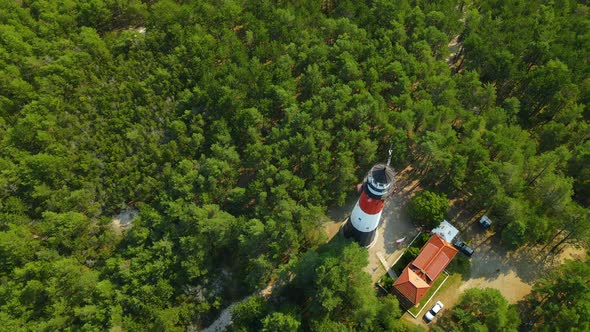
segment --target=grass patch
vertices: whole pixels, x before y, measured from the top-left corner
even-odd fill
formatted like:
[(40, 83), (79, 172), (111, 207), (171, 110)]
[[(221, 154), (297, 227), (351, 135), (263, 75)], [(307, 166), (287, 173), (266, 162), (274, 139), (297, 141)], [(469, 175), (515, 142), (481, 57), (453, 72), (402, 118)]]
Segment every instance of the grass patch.
[[(449, 291), (458, 289), (461, 283), (461, 275), (457, 274), (451, 274), (446, 281), (437, 294), (439, 296), (442, 294), (448, 293)], [(407, 327), (409, 331), (423, 331), (423, 328), (420, 324), (422, 317), (415, 318), (410, 315), (403, 315), (401, 319), (402, 323)], [(445, 309), (449, 309), (449, 308), (444, 297), (440, 299), (445, 305)], [(422, 315), (426, 312), (424, 310), (430, 309), (430, 307), (426, 307), (420, 314)], [(412, 314), (417, 316), (416, 313), (420, 310), (416, 310)], [(429, 295), (427, 299), (430, 297)], [(441, 319), (439, 316), (439, 320)]]
[[(413, 307), (408, 310), (410, 312), (415, 316), (419, 313), (422, 308), (438, 288), (445, 280), (447, 276), (447, 274), (443, 273), (437, 278), (431, 286), (429, 290), (420, 302), (420, 303)], [(445, 285), (438, 290), (441, 291), (448, 285), (446, 282)]]
[(454, 288), (458, 289), (461, 284), (461, 276), (458, 274), (452, 273), (454, 274), (451, 274), (443, 286), (440, 290), (441, 291), (446, 290), (444, 289)]

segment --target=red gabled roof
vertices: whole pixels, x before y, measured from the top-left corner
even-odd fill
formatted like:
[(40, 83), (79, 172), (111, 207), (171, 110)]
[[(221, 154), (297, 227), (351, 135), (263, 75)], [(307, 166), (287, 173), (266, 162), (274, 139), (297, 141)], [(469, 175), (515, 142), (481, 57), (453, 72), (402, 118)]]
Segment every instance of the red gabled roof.
[(457, 253), (457, 250), (452, 246), (441, 238), (438, 234), (433, 234), (429, 241), (424, 245), (416, 259), (410, 264), (414, 266), (414, 270), (419, 270), (426, 274), (430, 282), (436, 279), (439, 275), (447, 266)]
[(431, 284), (447, 266), (457, 253), (456, 249), (444, 240), (437, 234), (433, 234), (427, 243), (422, 248), (417, 258), (406, 267), (398, 279), (394, 282), (394, 288), (401, 294), (414, 304), (417, 304), (429, 289)]
[(410, 269), (406, 267), (403, 271), (401, 275), (394, 284), (394, 287), (403, 295), (407, 298), (413, 303), (418, 303), (420, 300), (426, 293), (430, 287), (430, 285), (420, 278), (415, 272)]

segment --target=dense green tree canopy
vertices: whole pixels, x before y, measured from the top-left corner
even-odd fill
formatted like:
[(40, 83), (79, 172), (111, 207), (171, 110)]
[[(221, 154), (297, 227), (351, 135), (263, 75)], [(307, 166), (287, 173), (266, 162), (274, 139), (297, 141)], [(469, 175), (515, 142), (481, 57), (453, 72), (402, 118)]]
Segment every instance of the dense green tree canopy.
[(576, 261), (568, 261), (547, 276), (538, 280), (533, 288), (533, 292), (528, 298), (523, 315), (523, 320), (526, 328), (541, 331), (581, 331), (590, 329), (590, 318), (588, 314), (590, 306), (590, 264), (588, 260), (582, 262)]
[(488, 288), (482, 289), (471, 288), (465, 291), (461, 296), (458, 302), (447, 316), (446, 319), (441, 319), (435, 331), (517, 331), (520, 324), (520, 320), (516, 309), (513, 305), (509, 305), (507, 301), (497, 289)]
[(428, 190), (417, 193), (411, 200), (407, 207), (410, 216), (416, 224), (425, 226), (429, 228), (435, 228), (444, 218), (449, 206), (448, 200), (444, 194), (438, 194)]
[[(423, 184), (450, 197), (463, 197), (472, 210), (490, 210), (496, 232), (512, 246), (543, 243), (554, 253), (564, 244), (588, 245), (590, 84), (589, 78), (590, 22), (586, 1), (395, 1), (103, 0), (0, 0), (0, 324), (10, 330), (169, 330), (206, 327), (223, 307), (276, 279), (281, 270), (293, 273), (281, 282), (303, 289), (304, 298), (289, 298), (284, 306), (262, 300), (243, 310), (245, 326), (252, 329), (363, 330), (371, 326), (391, 330), (396, 323), (384, 315), (361, 270), (366, 259), (360, 249), (341, 245), (340, 252), (318, 249), (326, 240), (320, 223), (328, 205), (342, 204), (371, 165), (386, 158), (387, 147), (392, 146), (394, 167), (410, 165)], [(130, 227), (122, 229), (112, 223), (112, 217), (128, 207), (139, 213)], [(448, 49), (450, 40), (457, 40), (457, 49)]]

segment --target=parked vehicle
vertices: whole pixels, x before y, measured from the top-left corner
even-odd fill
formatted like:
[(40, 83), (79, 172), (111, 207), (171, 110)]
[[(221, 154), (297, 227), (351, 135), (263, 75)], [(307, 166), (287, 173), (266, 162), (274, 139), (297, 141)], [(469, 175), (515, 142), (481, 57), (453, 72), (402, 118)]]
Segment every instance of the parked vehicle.
[(485, 215), (480, 218), (479, 223), (483, 228), (487, 229), (491, 226), (492, 222), (490, 218)]
[(442, 309), (444, 306), (442, 302), (438, 301), (437, 301), (435, 305), (429, 310), (428, 310), (424, 316), (424, 320), (428, 323), (430, 323), (434, 318)]
[(471, 257), (474, 251), (475, 250), (467, 245), (467, 244), (460, 240), (456, 240), (453, 245), (462, 253), (469, 257)]

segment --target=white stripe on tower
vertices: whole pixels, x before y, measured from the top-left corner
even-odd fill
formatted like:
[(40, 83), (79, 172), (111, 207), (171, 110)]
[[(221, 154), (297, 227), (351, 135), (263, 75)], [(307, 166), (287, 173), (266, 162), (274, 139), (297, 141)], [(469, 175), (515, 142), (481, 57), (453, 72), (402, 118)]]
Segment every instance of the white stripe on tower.
[(366, 212), (374, 212), (372, 211), (364, 211), (361, 207), (361, 200), (366, 199), (372, 200), (363, 194), (353, 209), (350, 220), (355, 229), (362, 232), (371, 232), (375, 230), (378, 226), (381, 216), (382, 212), (382, 208), (372, 214)]
[(377, 228), (382, 212), (380, 212), (374, 215), (370, 215), (365, 213), (359, 208), (352, 211), (351, 220), (354, 227), (358, 230), (362, 232), (369, 232), (373, 231)]
[(360, 188), (363, 188), (360, 197), (356, 203), (349, 218), (343, 226), (343, 233), (346, 238), (352, 238), (362, 246), (369, 247), (374, 243), (376, 236), (384, 205), (384, 200), (393, 193), (395, 181), (394, 177), (395, 173), (388, 165), (379, 164), (372, 167)]

